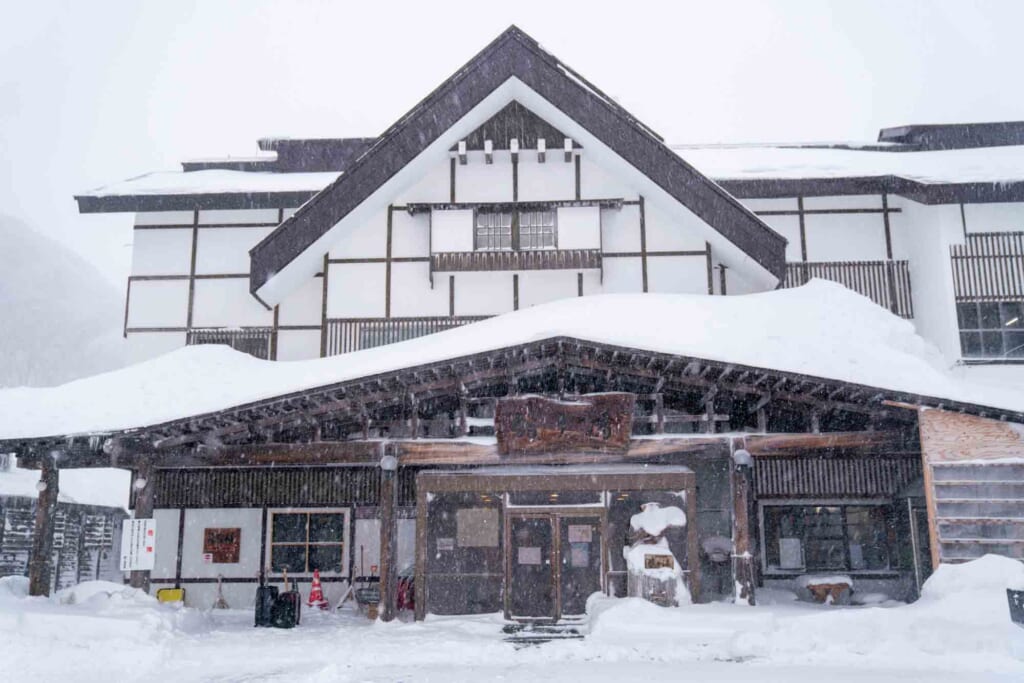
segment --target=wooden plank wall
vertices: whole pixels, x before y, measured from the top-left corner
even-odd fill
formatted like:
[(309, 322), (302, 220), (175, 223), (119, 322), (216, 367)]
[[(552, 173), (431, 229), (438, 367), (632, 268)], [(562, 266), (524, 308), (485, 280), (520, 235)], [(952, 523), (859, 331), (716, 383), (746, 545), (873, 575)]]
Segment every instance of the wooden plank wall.
[(1024, 425), (1016, 424), (934, 409), (922, 409), (919, 413), (922, 455), (925, 463), (925, 489), (928, 505), (933, 565), (971, 560), (988, 553), (993, 553), (1024, 560)]

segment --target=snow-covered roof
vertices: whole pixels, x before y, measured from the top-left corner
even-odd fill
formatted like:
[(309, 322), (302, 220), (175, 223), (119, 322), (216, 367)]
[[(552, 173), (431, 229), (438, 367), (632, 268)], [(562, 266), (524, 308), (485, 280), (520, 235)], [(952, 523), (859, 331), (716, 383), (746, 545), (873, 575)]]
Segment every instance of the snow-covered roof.
[(1024, 411), (1024, 391), (969, 383), (948, 373), (937, 351), (916, 334), (913, 325), (840, 285), (817, 279), (802, 287), (741, 296), (658, 294), (614, 294), (565, 299), (405, 342), (322, 359), (288, 362), (263, 361), (221, 346), (191, 346), (127, 368), (51, 388), (14, 388), (0, 391), (0, 440), (105, 432), (142, 427), (218, 411), (294, 392), (555, 337), (569, 337), (599, 343), (801, 374), (871, 386), (887, 390), (982, 405), (1009, 411)]
[[(61, 472), (58, 497), (60, 502), (128, 508), (129, 474), (126, 470), (115, 470), (107, 468), (95, 469), (71, 469)], [(40, 478), (38, 470), (15, 468), (8, 470), (0, 469), (0, 496), (12, 496), (25, 497), (34, 499), (38, 497), (36, 486)]]
[(290, 192), (301, 191), (318, 192), (335, 180), (340, 174), (336, 172), (272, 173), (214, 169), (185, 172), (177, 171), (162, 171), (149, 173), (117, 183), (85, 192), (80, 196), (89, 197), (239, 193)]
[(846, 149), (838, 147), (769, 145), (673, 146), (674, 151), (703, 173), (717, 180), (829, 178), (896, 176), (922, 183), (953, 183), (1004, 182), (1024, 180), (1024, 146), (1012, 146), (932, 151), (884, 151), (884, 145), (877, 143), (866, 149)]

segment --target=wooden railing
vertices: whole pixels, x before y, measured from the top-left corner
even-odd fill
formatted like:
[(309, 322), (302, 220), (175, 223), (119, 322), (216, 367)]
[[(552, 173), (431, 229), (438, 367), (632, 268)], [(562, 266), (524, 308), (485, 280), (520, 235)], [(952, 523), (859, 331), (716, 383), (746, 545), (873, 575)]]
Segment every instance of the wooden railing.
[(976, 302), (1018, 300), (1024, 299), (1024, 232), (1004, 232), (1000, 233), (978, 233), (967, 235), (964, 244), (951, 246), (951, 260), (955, 294), (957, 302)]
[(186, 334), (186, 341), (187, 345), (210, 344), (223, 344), (235, 349), (265, 360), (271, 359), (271, 342), (274, 331), (269, 327), (254, 327), (250, 328), (214, 328), (192, 329)]
[(328, 319), (326, 355), (336, 355), (366, 349), (424, 336), (482, 320), (489, 316), (460, 316), (456, 317), (360, 318), (338, 319)]
[(576, 269), (596, 269), (601, 267), (601, 249), (535, 249), (537, 250), (452, 252), (438, 252), (431, 255), (431, 272), (492, 271)]
[(878, 261), (810, 262), (788, 262), (783, 288), (800, 286), (813, 278), (827, 279), (841, 284), (871, 299), (876, 303), (905, 318), (913, 318), (913, 306), (908, 261)]

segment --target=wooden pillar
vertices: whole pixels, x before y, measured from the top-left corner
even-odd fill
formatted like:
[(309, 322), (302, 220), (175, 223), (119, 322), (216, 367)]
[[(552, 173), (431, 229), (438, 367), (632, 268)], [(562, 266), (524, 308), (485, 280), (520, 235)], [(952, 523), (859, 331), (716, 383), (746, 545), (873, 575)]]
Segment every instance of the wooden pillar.
[(381, 472), (379, 508), (380, 512), (380, 574), (381, 618), (385, 621), (394, 620), (397, 610), (397, 521), (396, 515), (397, 499), (397, 459), (388, 449), (380, 461)]
[(735, 602), (755, 606), (755, 584), (753, 547), (751, 529), (752, 475), (753, 461), (751, 455), (745, 450), (740, 449), (733, 452), (732, 473), (734, 509), (733, 520), (733, 565)]
[(33, 596), (45, 596), (50, 594), (52, 567), (53, 538), (59, 491), (59, 477), (57, 462), (61, 452), (54, 451), (41, 459), (40, 481), (37, 487), (38, 491), (32, 545), (32, 552), (29, 562), (29, 594)]
[[(132, 485), (135, 497), (133, 511), (135, 519), (149, 519), (153, 517), (154, 503), (154, 471), (152, 465), (149, 461), (143, 461), (139, 468), (133, 471), (133, 478)], [(130, 571), (129, 582), (131, 586), (149, 592), (151, 572), (147, 570)]]

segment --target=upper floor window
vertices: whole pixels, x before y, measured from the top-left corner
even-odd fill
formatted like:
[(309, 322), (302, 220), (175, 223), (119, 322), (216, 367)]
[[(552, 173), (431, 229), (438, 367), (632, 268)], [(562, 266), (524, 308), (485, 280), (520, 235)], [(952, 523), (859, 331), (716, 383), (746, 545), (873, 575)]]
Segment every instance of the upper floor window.
[(525, 250), (532, 249), (554, 249), (556, 245), (556, 211), (528, 211), (519, 213), (519, 226), (520, 248)]
[(525, 211), (515, 214), (508, 212), (488, 212), (480, 211), (476, 213), (474, 232), (474, 249), (480, 251), (555, 249), (557, 244), (557, 213), (553, 210), (540, 210), (538, 211)]
[(962, 353), (965, 358), (1006, 359), (1024, 359), (1024, 302), (1016, 301), (1003, 301), (1001, 302), (957, 302), (957, 312)]
[(474, 246), (475, 250), (512, 250), (512, 213), (502, 213), (478, 212), (476, 216)]

